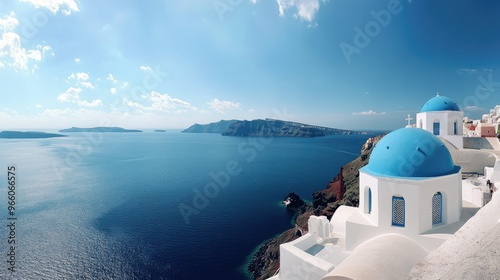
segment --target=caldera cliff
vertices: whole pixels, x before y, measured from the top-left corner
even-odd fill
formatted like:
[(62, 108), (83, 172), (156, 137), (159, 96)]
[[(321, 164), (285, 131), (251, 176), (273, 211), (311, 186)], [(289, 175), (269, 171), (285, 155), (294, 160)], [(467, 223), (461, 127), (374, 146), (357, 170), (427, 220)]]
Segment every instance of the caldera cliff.
[(248, 266), (248, 270), (252, 273), (255, 279), (265, 279), (275, 275), (279, 268), (279, 245), (294, 240), (307, 232), (307, 223), (310, 215), (323, 215), (330, 219), (337, 208), (342, 205), (354, 206), (358, 206), (359, 202), (359, 169), (367, 164), (371, 153), (375, 145), (383, 136), (383, 135), (367, 139), (366, 143), (362, 146), (360, 156), (342, 167), (340, 173), (333, 179), (329, 183), (326, 188), (314, 193), (312, 202), (299, 208), (294, 227), (263, 243), (253, 256), (251, 261)]

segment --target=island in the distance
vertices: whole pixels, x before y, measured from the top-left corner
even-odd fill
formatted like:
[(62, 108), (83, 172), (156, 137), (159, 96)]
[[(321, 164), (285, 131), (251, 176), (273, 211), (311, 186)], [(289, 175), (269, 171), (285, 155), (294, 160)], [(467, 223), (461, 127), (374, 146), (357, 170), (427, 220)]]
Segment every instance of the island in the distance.
[(154, 130), (154, 132), (166, 132), (166, 130), (160, 129), (156, 129), (158, 130)]
[(235, 120), (227, 121), (223, 120), (219, 122), (204, 125), (196, 124), (181, 132), (194, 133), (220, 133), (224, 136), (244, 136), (279, 137), (304, 137), (308, 138), (344, 134), (366, 134), (366, 132), (362, 132), (311, 125), (300, 123), (266, 118), (268, 119), (259, 119), (248, 121)]
[(236, 122), (238, 122), (238, 120), (220, 120), (222, 121), (206, 124), (197, 124), (197, 123), (182, 131), (182, 132), (187, 133), (223, 133), (228, 129), (230, 125)]
[(32, 131), (23, 132), (19, 131), (3, 131), (1, 132), (0, 133), (0, 138), (13, 139), (25, 139), (44, 138), (65, 137), (68, 135), (55, 134), (53, 133), (38, 132)]
[(140, 130), (134, 130), (126, 129), (119, 127), (102, 127), (84, 128), (73, 127), (71, 128), (59, 130), (59, 132), (144, 132)]

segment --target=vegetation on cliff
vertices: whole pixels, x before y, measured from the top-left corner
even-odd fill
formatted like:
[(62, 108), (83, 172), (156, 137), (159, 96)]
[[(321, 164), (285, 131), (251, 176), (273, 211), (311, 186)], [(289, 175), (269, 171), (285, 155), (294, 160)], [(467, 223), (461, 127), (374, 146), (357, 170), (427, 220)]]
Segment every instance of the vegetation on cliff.
[(359, 206), (359, 169), (367, 164), (371, 153), (375, 145), (384, 135), (382, 135), (371, 138), (369, 138), (363, 146), (359, 157), (342, 167), (340, 173), (329, 183), (325, 189), (313, 193), (313, 201), (305, 206), (298, 208), (300, 212), (295, 221), (295, 228), (290, 229), (282, 233), (276, 237), (265, 242), (261, 246), (256, 252), (248, 266), (248, 270), (253, 274), (255, 279), (265, 279), (274, 275), (279, 270), (279, 246), (280, 244), (292, 241), (299, 237), (308, 230), (307, 227), (308, 220), (311, 215), (322, 215), (326, 216), (330, 219), (337, 208), (342, 205), (355, 206)]

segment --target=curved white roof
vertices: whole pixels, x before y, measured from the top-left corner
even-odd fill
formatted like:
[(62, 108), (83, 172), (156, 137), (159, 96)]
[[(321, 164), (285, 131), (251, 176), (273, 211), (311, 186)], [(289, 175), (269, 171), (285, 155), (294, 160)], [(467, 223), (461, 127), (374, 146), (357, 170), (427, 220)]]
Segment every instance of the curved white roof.
[(325, 276), (322, 280), (360, 279), (383, 280), (396, 279), (400, 279), (408, 273), (414, 265), (421, 261), (427, 254), (426, 250), (409, 238), (398, 234), (384, 234), (369, 240), (359, 245), (351, 254), (351, 255)]

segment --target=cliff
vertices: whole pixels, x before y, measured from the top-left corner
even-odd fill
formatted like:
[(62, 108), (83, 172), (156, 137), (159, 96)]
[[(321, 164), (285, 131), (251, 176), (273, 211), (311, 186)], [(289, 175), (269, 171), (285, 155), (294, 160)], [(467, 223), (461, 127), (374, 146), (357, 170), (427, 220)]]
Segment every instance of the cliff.
[(360, 134), (361, 132), (332, 128), (311, 125), (293, 122), (271, 119), (260, 120), (244, 121), (237, 121), (231, 124), (222, 135), (227, 136), (250, 136), (273, 137), (307, 137), (307, 138), (341, 134)]
[(295, 221), (295, 227), (284, 232), (274, 238), (264, 242), (256, 252), (248, 266), (248, 270), (253, 274), (255, 279), (265, 279), (274, 275), (279, 268), (279, 245), (294, 240), (302, 235), (302, 233), (307, 232), (307, 223), (310, 215), (325, 215), (330, 219), (337, 208), (342, 205), (358, 206), (359, 202), (359, 169), (367, 164), (371, 153), (375, 144), (379, 142), (383, 135), (371, 138), (368, 139), (361, 149), (360, 156), (342, 167), (340, 173), (333, 179), (329, 183), (325, 189), (313, 193), (313, 201), (304, 207), (300, 208), (300, 212)]
[(132, 130), (126, 129), (119, 127), (102, 127), (84, 128), (73, 127), (71, 128), (59, 130), (59, 132), (143, 132), (140, 130)]
[(225, 132), (232, 123), (236, 122), (236, 120), (220, 120), (222, 121), (206, 124), (195, 124), (186, 129), (181, 132), (185, 133), (221, 133)]

